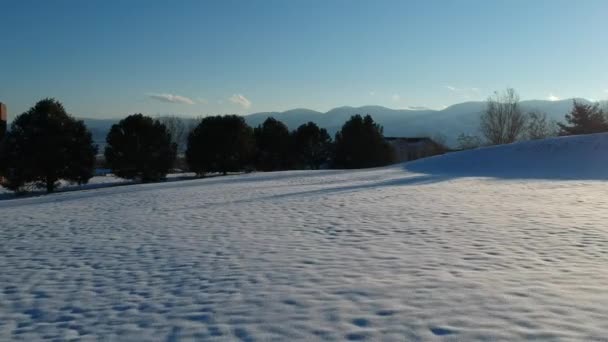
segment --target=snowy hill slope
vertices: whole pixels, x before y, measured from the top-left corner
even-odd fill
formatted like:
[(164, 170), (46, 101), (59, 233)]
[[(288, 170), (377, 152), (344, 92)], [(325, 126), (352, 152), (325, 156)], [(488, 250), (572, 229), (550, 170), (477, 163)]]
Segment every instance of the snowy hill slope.
[(437, 175), (456, 176), (468, 176), (510, 178), (566, 179), (608, 179), (608, 133), (552, 138), (543, 140), (520, 142), (508, 145), (489, 147), (453, 153), (420, 160), (407, 164), (406, 169), (411, 171)]
[[(569, 172), (544, 172), (539, 159), (531, 175), (488, 166), (487, 160), (502, 161), (514, 171), (519, 159), (551, 155), (544, 150), (559, 145), (572, 151), (568, 160), (582, 170), (589, 167), (583, 164), (603, 155), (605, 136), (599, 135), (513, 145), (454, 154), (418, 162), (369, 170), (265, 173), (168, 183), (126, 186), (56, 194), (42, 197), (0, 201), (0, 340), (218, 340), (227, 341), (304, 340), (563, 340), (602, 340), (608, 330), (608, 299), (605, 288), (608, 281), (608, 184), (588, 172), (575, 177), (574, 168), (547, 159), (545, 170), (563, 166)], [(478, 157), (487, 159), (477, 167)]]

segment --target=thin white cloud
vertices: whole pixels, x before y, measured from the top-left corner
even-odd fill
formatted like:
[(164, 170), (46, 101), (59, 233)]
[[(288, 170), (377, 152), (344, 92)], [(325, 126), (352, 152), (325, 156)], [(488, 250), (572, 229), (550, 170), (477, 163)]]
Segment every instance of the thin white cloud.
[(398, 102), (401, 100), (401, 96), (398, 94), (393, 94), (395, 95), (391, 95), (393, 96), (391, 97), (393, 101)]
[(608, 93), (608, 89), (604, 89), (604, 92), (607, 93)]
[(197, 103), (202, 104), (207, 104), (208, 102), (208, 100), (203, 98), (197, 98), (196, 101), (197, 99)]
[(480, 97), (480, 88), (474, 87), (461, 87), (463, 88), (453, 86), (451, 85), (446, 85), (443, 87), (449, 90), (449, 91), (458, 96), (465, 99), (475, 99)]
[(237, 104), (241, 106), (242, 108), (246, 109), (250, 107), (251, 107), (251, 101), (241, 94), (233, 94), (228, 100), (235, 104)]
[(376, 92), (374, 91), (370, 91), (369, 94), (371, 96), (375, 96)]
[(560, 99), (559, 97), (551, 93), (550, 93), (547, 98), (547, 100), (552, 101), (559, 101)]
[(148, 98), (149, 97), (156, 100), (169, 103), (184, 104), (192, 105), (196, 102), (187, 97), (181, 96), (180, 95), (168, 94), (164, 93), (166, 94), (148, 94)]

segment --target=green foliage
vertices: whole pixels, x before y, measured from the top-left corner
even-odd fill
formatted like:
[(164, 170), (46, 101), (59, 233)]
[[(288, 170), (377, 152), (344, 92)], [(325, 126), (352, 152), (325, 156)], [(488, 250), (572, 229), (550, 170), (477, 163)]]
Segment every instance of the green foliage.
[(77, 120), (68, 115), (61, 103), (53, 99), (44, 99), (14, 120), (9, 131), (0, 145), (0, 174), (4, 177), (3, 186), (14, 191), (23, 191), (24, 187), (29, 185), (40, 188), (44, 188), (49, 192), (53, 192), (59, 180), (65, 180), (83, 185), (93, 176), (95, 159), (97, 147), (93, 144), (91, 134), (87, 129), (82, 121)]
[(608, 123), (606, 120), (603, 110), (600, 108), (598, 103), (590, 105), (579, 102), (575, 100), (573, 102), (573, 107), (570, 113), (566, 114), (565, 118), (569, 125), (558, 123), (560, 130), (559, 134), (563, 136), (568, 135), (573, 135), (597, 133), (608, 131)]
[(113, 125), (106, 139), (107, 145), (105, 151), (106, 162), (113, 173), (119, 177), (129, 179), (138, 179), (144, 182), (158, 181), (164, 179), (171, 168), (176, 156), (176, 144), (172, 142), (171, 134), (161, 122), (140, 114), (133, 114)]
[(334, 163), (337, 168), (362, 168), (382, 166), (392, 163), (395, 159), (395, 154), (392, 147), (384, 140), (382, 127), (374, 122), (370, 115), (366, 115), (364, 118), (359, 115), (355, 115), (350, 118), (336, 135), (335, 140), (335, 146)]
[(297, 168), (314, 169), (318, 169), (323, 165), (330, 161), (332, 150), (332, 143), (331, 138), (325, 129), (320, 129), (314, 122), (309, 122), (300, 126), (293, 132), (292, 137), (293, 152), (295, 155), (295, 160)]
[(254, 129), (254, 135), (256, 143), (256, 169), (264, 171), (273, 171), (290, 169), (292, 158), (290, 154), (290, 135), (287, 126), (281, 122), (271, 117), (269, 117), (259, 126)]
[(186, 153), (186, 159), (191, 171), (195, 172), (200, 175), (204, 175), (209, 172), (220, 172), (224, 174), (228, 172), (236, 172), (244, 170), (252, 160), (255, 144), (254, 142), (253, 131), (245, 122), (243, 117), (235, 115), (227, 115), (225, 116), (215, 116), (205, 117), (189, 135)]

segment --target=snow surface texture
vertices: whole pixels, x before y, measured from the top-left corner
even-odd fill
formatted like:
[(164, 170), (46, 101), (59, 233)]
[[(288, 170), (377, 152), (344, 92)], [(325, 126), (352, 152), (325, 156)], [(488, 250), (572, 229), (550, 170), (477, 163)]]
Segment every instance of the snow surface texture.
[[(87, 190), (115, 186), (134, 184), (136, 182), (120, 178), (110, 174), (105, 176), (96, 176), (90, 179), (87, 184), (83, 185), (72, 184), (66, 181), (60, 181), (57, 191), (60, 192), (82, 190)], [(44, 187), (31, 190), (24, 195), (17, 195), (13, 192), (0, 186), (0, 200), (10, 199), (18, 197), (38, 196), (46, 193)], [(196, 177), (194, 173), (175, 173), (173, 174), (167, 174), (167, 181), (174, 181), (187, 179)]]
[[(0, 201), (0, 340), (80, 339), (85, 340), (388, 340), (603, 340), (608, 332), (608, 184), (600, 176), (608, 172), (608, 134), (566, 138), (451, 154), (413, 163), (371, 170), (267, 173), (60, 193), (48, 196)], [(531, 170), (528, 178), (522, 168), (527, 160)]]

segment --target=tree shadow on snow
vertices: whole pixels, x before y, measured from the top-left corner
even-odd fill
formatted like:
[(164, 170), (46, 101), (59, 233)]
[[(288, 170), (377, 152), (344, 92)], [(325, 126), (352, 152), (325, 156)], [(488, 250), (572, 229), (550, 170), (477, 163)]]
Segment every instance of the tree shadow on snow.
[[(140, 183), (128, 181), (111, 182), (99, 184), (90, 184), (79, 187), (65, 188), (51, 194), (47, 194), (42, 191), (37, 191), (18, 196), (12, 193), (0, 194), (0, 208), (7, 208), (30, 204), (39, 204), (51, 202), (55, 203), (67, 201), (80, 200), (93, 197), (113, 196), (118, 194), (143, 192), (164, 189), (171, 189), (184, 188), (199, 185), (233, 185), (263, 182), (279, 182), (274, 187), (286, 187), (295, 185), (283, 184), (290, 179), (305, 177), (309, 179), (354, 172), (363, 173), (372, 171), (372, 169), (364, 170), (334, 170), (302, 171), (286, 171), (244, 174), (230, 174), (226, 176), (210, 176), (202, 178), (194, 177), (174, 177), (162, 182), (146, 183)], [(323, 184), (322, 182), (304, 184), (306, 185)]]
[(271, 200), (293, 198), (301, 198), (311, 196), (334, 195), (334, 194), (354, 192), (370, 189), (381, 189), (387, 187), (393, 187), (430, 184), (447, 180), (447, 177), (432, 175), (415, 175), (409, 174), (407, 177), (376, 181), (368, 181), (355, 184), (351, 184), (338, 186), (328, 187), (320, 189), (301, 191), (290, 192), (281, 194), (275, 194), (247, 199), (232, 201), (229, 203), (237, 204), (248, 203), (266, 200)]

